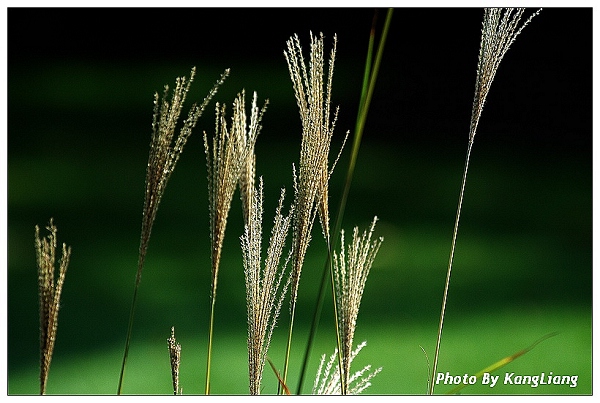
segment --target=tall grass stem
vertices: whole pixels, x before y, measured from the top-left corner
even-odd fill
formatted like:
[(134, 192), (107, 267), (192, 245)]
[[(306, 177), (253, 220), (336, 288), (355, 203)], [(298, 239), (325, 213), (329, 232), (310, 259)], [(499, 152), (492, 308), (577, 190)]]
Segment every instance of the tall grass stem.
[(498, 68), (506, 53), (517, 37), (533, 18), (541, 12), (540, 8), (519, 26), (521, 18), (524, 12), (524, 8), (486, 8), (484, 12), (475, 87), (468, 139), (468, 144), (456, 215), (444, 288), (433, 364), (429, 384), (428, 393), (433, 396), (435, 385), (434, 379), (437, 369), (445, 312), (458, 230), (470, 157), (478, 125), (485, 103), (488, 94)]

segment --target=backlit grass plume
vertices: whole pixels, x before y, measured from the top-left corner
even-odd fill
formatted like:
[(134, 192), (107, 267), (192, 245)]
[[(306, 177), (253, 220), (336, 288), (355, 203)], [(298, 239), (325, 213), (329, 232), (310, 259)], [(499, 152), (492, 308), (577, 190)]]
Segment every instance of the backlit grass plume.
[(341, 373), (341, 394), (349, 394), (350, 374), (350, 366), (352, 358), (352, 348), (357, 319), (363, 293), (368, 275), (382, 242), (383, 237), (372, 241), (372, 237), (378, 217), (375, 217), (369, 229), (359, 236), (358, 226), (354, 228), (352, 241), (346, 249), (344, 243), (344, 231), (341, 232), (341, 249), (339, 253), (333, 252), (334, 277), (337, 307), (338, 330), (341, 341), (341, 360), (342, 364)]
[(250, 394), (255, 395), (260, 394), (262, 376), (266, 361), (271, 339), (289, 283), (289, 276), (283, 281), (289, 257), (282, 263), (281, 259), (291, 221), (292, 207), (286, 216), (282, 215), (283, 201), (286, 193), (282, 190), (275, 216), (265, 260), (263, 265), (262, 258), (263, 183), (261, 178), (258, 189), (253, 192), (244, 233), (241, 238), (246, 288), (246, 300), (248, 324), (248, 350), (249, 382)]
[(67, 247), (63, 242), (62, 253), (59, 263), (58, 278), (55, 283), (55, 268), (57, 241), (57, 229), (51, 218), (46, 228), (50, 233), (44, 238), (40, 238), (39, 227), (35, 226), (35, 244), (37, 263), (39, 304), (40, 324), (40, 394), (45, 395), (46, 387), (56, 338), (61, 294), (71, 253), (71, 247)]
[(195, 66), (190, 73), (190, 78), (180, 77), (176, 78), (176, 85), (170, 101), (168, 100), (169, 86), (165, 85), (162, 99), (155, 92), (152, 128), (149, 157), (146, 172), (145, 193), (139, 251), (138, 264), (125, 348), (117, 393), (121, 394), (124, 371), (128, 355), (138, 288), (140, 283), (153, 224), (155, 220), (159, 205), (165, 191), (168, 181), (174, 170), (177, 162), (192, 131), (207, 105), (216, 93), (218, 88), (225, 80), (229, 73), (228, 69), (224, 72), (200, 105), (193, 104), (185, 120), (174, 143), (173, 140), (186, 97), (195, 76)]
[(329, 152), (337, 115), (337, 109), (331, 118), (331, 91), (336, 49), (337, 38), (335, 37), (330, 55), (327, 75), (324, 74), (324, 39), (322, 34), (318, 37), (311, 34), (310, 58), (308, 70), (303, 57), (301, 45), (297, 35), (287, 40), (287, 49), (284, 53), (288, 66), (300, 114), (302, 129), (301, 147), (299, 165), (294, 171), (294, 205), (292, 245), (293, 254), (292, 259), (291, 302), (290, 310), (291, 314), (288, 342), (283, 378), (286, 382), (298, 288), (305, 255), (310, 242), (313, 225), (316, 215), (320, 216), (324, 236), (329, 247), (328, 181), (333, 168), (329, 169)]
[(245, 92), (241, 91), (233, 102), (233, 113), (230, 129), (227, 126), (225, 105), (216, 104), (216, 113), (215, 134), (211, 144), (205, 131), (204, 144), (207, 161), (209, 205), (212, 273), (211, 278), (211, 306), (205, 390), (206, 395), (210, 393), (210, 376), (215, 307), (217, 284), (221, 255), (228, 216), (233, 196), (242, 172), (245, 172), (243, 183), (242, 200), (246, 200), (253, 179), (249, 179), (248, 174), (253, 177), (254, 167), (254, 146), (261, 127), (260, 123), (263, 115), (266, 110), (266, 102), (262, 109), (257, 108), (257, 97), (255, 92), (253, 98), (250, 121), (248, 127), (245, 109)]
[(136, 282), (140, 281), (142, 270), (153, 223), (168, 181), (174, 170), (177, 162), (189, 137), (199, 118), (210, 101), (216, 93), (218, 88), (229, 74), (227, 69), (200, 105), (193, 104), (173, 145), (173, 140), (179, 118), (188, 92), (195, 76), (195, 68), (192, 68), (189, 80), (184, 77), (176, 78), (176, 86), (171, 98), (171, 103), (167, 99), (169, 92), (169, 87), (165, 86), (162, 101), (156, 92), (154, 98), (154, 109), (149, 157), (146, 175), (146, 187), (143, 219), (142, 224), (142, 234), (140, 244), (140, 262)]
[(433, 394), (435, 381), (433, 382), (436, 373), (448, 292), (458, 229), (470, 157), (478, 124), (485, 102), (499, 65), (507, 51), (527, 24), (540, 13), (541, 9), (539, 9), (520, 25), (521, 19), (524, 13), (524, 8), (515, 9), (485, 8), (484, 13), (482, 31), (479, 54), (475, 90), (468, 139), (468, 144), (461, 185), (458, 204), (444, 289), (437, 338), (436, 347), (429, 386), (429, 394)]
[[(340, 376), (340, 368), (338, 363), (334, 369), (333, 365), (337, 361), (338, 351), (336, 348), (324, 368), (326, 354), (322, 355), (315, 380), (312, 392), (313, 395), (338, 395), (342, 394), (342, 384)], [(371, 372), (371, 365), (367, 365), (360, 370), (348, 377), (347, 385), (350, 385), (345, 394), (354, 395), (361, 393), (371, 385), (371, 380), (383, 369), (380, 367)], [(358, 354), (366, 345), (366, 341), (359, 344), (355, 350), (349, 355), (349, 363), (351, 363)]]

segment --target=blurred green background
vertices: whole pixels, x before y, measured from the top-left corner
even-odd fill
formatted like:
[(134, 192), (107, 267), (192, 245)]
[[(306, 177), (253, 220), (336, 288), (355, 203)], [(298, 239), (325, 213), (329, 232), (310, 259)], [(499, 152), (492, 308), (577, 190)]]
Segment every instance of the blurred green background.
[[(201, 131), (214, 132), (214, 100), (230, 105), (237, 91), (258, 92), (259, 101), (270, 98), (257, 146), (257, 172), (265, 180), (265, 222), (271, 222), (281, 186), (292, 192), (291, 165), (299, 160), (300, 122), (283, 52), (286, 40), (296, 32), (308, 53), (309, 31), (325, 33), (328, 47), (335, 32), (339, 41), (332, 100), (341, 110), (331, 154), (337, 153), (346, 130), (353, 130), (373, 9), (150, 9), (9, 9), (8, 13), (7, 334), (8, 395), (37, 394), (39, 387), (37, 278), (33, 242), (35, 224), (44, 227), (53, 216), (59, 239), (73, 248), (62, 299), (57, 340), (48, 385), (48, 394), (112, 394), (116, 393), (136, 269), (146, 166), (151, 127), (153, 94), (197, 65), (198, 72), (187, 101), (200, 101), (226, 67), (232, 73), (202, 117), (171, 178), (156, 219), (140, 291), (124, 388), (126, 394), (170, 394), (171, 386), (167, 342), (172, 325), (182, 346), (181, 384), (185, 395), (203, 393), (209, 306), (210, 272), (207, 183)], [(529, 345), (548, 332), (560, 332), (497, 373), (578, 375), (578, 386), (468, 386), (463, 394), (592, 394), (592, 9), (553, 9), (544, 10), (521, 34), (501, 64), (484, 111), (473, 150), (453, 270), (438, 370), (456, 375), (471, 374)], [(426, 394), (429, 362), (433, 358), (440, 306), (466, 146), (483, 10), (482, 9), (396, 9), (342, 227), (364, 229), (376, 214), (380, 219), (375, 233), (385, 238), (366, 286), (355, 340), (369, 343), (355, 360), (355, 370), (367, 364), (384, 367), (367, 392), (373, 394)], [(236, 194), (230, 216), (218, 288), (212, 384), (214, 394), (244, 394), (248, 392), (244, 281), (239, 241), (242, 230), (239, 201)], [(325, 258), (325, 245), (317, 227), (301, 278), (289, 384), (294, 391)], [(331, 304), (327, 297), (303, 392), (310, 392), (320, 356), (332, 354), (335, 344)], [(350, 150), (348, 145), (331, 180), (330, 207), (337, 210)], [(269, 353), (276, 364), (282, 366), (288, 319), (285, 307)], [(263, 377), (264, 393), (274, 393), (277, 381), (268, 367)], [(451, 385), (438, 385), (436, 393), (449, 392)], [(379, 29), (386, 10), (379, 10)]]

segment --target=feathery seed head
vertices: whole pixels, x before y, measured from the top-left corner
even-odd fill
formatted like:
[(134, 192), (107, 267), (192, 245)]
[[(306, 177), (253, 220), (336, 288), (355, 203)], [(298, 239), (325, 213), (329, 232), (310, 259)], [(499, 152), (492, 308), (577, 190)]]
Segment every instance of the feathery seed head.
[[(335, 370), (332, 371), (333, 365), (337, 360), (338, 351), (336, 347), (334, 352), (330, 357), (324, 369), (326, 354), (322, 355), (313, 387), (312, 394), (321, 395), (338, 395), (342, 394), (341, 386), (340, 371), (339, 365), (336, 365)], [(346, 394), (356, 395), (361, 393), (371, 385), (371, 380), (382, 370), (382, 366), (371, 372), (371, 366), (367, 365), (348, 378), (349, 382), (353, 386), (348, 386), (348, 390)], [(358, 354), (366, 345), (366, 341), (362, 341), (350, 355), (349, 359), (350, 364)]]
[(263, 265), (261, 261), (262, 248), (263, 182), (261, 177), (259, 181), (259, 188), (253, 192), (244, 233), (241, 238), (246, 286), (246, 297), (248, 328), (248, 353), (250, 388), (250, 393), (254, 395), (260, 394), (260, 385), (272, 334), (278, 318), (283, 300), (289, 284), (289, 278), (284, 282), (283, 280), (289, 257), (282, 264), (280, 263), (291, 220), (292, 207), (287, 216), (282, 216), (283, 201), (286, 192), (282, 190), (275, 216), (266, 258)]
[[(485, 102), (499, 65), (510, 46), (528, 23), (541, 12), (540, 8), (519, 27), (519, 23), (524, 12), (523, 8), (515, 10), (511, 8), (486, 8), (484, 12), (477, 70), (476, 82), (469, 131), (468, 143), (454, 227), (446, 278), (442, 300), (442, 304), (436, 344), (432, 368), (432, 380), (436, 373), (439, 355), (447, 298), (459, 224), (467, 178), (470, 157), (478, 125), (484, 106)], [(428, 389), (428, 395), (434, 394), (435, 382), (430, 382)]]
[[(228, 130), (224, 105), (216, 105), (215, 133), (211, 146), (205, 131), (204, 135), (204, 144), (207, 161), (210, 218), (211, 226), (212, 260), (212, 294), (216, 293), (216, 287), (221, 251), (225, 234), (225, 229), (233, 195), (243, 172), (244, 174), (240, 185), (242, 189), (242, 200), (250, 200), (249, 196), (254, 174), (254, 146), (261, 127), (260, 123), (268, 102), (259, 110), (256, 105), (256, 93), (254, 94), (252, 108), (250, 125), (246, 128), (245, 95), (243, 90), (235, 99), (233, 105), (233, 115), (231, 121), (231, 129)], [(247, 206), (247, 202), (243, 202), (244, 206)]]
[(350, 382), (350, 373), (351, 353), (357, 318), (368, 274), (384, 238), (371, 241), (377, 219), (375, 216), (369, 229), (359, 236), (358, 227), (354, 228), (352, 242), (345, 248), (344, 232), (341, 233), (341, 248), (340, 253), (333, 252), (334, 277), (337, 307), (338, 323), (338, 329), (341, 340), (343, 374), (346, 378), (345, 384), (347, 388)]
[(524, 8), (512, 9), (514, 8), (485, 8), (484, 13), (483, 24), (477, 71), (477, 75), (472, 113), (469, 136), (469, 141), (473, 141), (481, 114), (488, 94), (498, 68), (505, 54), (516, 38), (530, 21), (542, 11), (539, 9), (528, 18), (520, 27), (519, 23), (524, 13)]
[(335, 35), (330, 56), (326, 79), (324, 73), (324, 40), (322, 32), (318, 38), (311, 33), (309, 64), (307, 69), (297, 34), (287, 41), (287, 49), (284, 53), (288, 66), (299, 110), (302, 127), (302, 136), (299, 166), (294, 168), (294, 206), (295, 204), (293, 243), (294, 255), (293, 259), (292, 306), (296, 299), (299, 280), (305, 254), (311, 238), (312, 227), (317, 214), (319, 214), (325, 238), (329, 242), (328, 182), (331, 172), (328, 167), (330, 147), (338, 111), (337, 108), (332, 120), (330, 115), (331, 105), (331, 91), (337, 40)]
[(139, 256), (138, 270), (136, 283), (139, 283), (154, 220), (168, 181), (175, 168), (176, 164), (191, 133), (202, 113), (220, 86), (229, 74), (229, 69), (226, 70), (200, 105), (194, 104), (189, 111), (188, 116), (184, 121), (177, 138), (173, 144), (176, 127), (188, 92), (195, 76), (196, 70), (195, 67), (191, 69), (189, 81), (186, 77), (177, 77), (175, 89), (171, 97), (171, 102), (168, 101), (169, 87), (165, 86), (162, 101), (157, 92), (154, 97), (154, 108), (150, 149), (146, 175), (146, 185)]
[[(175, 168), (177, 162), (189, 137), (199, 118), (210, 101), (229, 74), (229, 68), (224, 72), (200, 105), (194, 104), (190, 110), (187, 117), (184, 121), (174, 145), (172, 145), (176, 127), (186, 97), (195, 75), (195, 68), (192, 68), (189, 81), (184, 77), (176, 79), (176, 86), (170, 102), (167, 100), (169, 87), (165, 86), (162, 102), (157, 92), (154, 97), (152, 132), (145, 184), (145, 193), (139, 249), (138, 266), (136, 274), (135, 289), (137, 291), (140, 283), (152, 229), (158, 209), (168, 181)], [(131, 310), (125, 348), (119, 381), (118, 394), (121, 394), (124, 371), (126, 364), (132, 331), (132, 326), (137, 297), (137, 292), (134, 292), (134, 297)]]

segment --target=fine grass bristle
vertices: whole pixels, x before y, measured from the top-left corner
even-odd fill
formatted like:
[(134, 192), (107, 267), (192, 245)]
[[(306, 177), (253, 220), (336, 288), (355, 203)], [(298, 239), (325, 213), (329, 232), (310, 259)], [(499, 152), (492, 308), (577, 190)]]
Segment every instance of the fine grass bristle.
[(177, 77), (176, 82), (176, 87), (171, 97), (171, 103), (167, 100), (169, 93), (169, 87), (165, 86), (162, 100), (155, 92), (151, 143), (146, 175), (146, 187), (141, 236), (139, 260), (136, 282), (140, 281), (145, 258), (152, 228), (160, 202), (164, 194), (168, 181), (174, 170), (177, 162), (192, 131), (207, 105), (229, 74), (229, 70), (225, 70), (221, 77), (200, 105), (193, 104), (173, 145), (173, 140), (177, 124), (188, 92), (195, 76), (195, 67), (191, 70), (189, 80), (184, 77)]
[(294, 168), (295, 206), (293, 243), (295, 248), (293, 263), (292, 301), (296, 300), (303, 260), (311, 238), (312, 227), (317, 213), (319, 213), (325, 238), (329, 240), (328, 181), (331, 173), (328, 168), (330, 147), (338, 112), (337, 108), (332, 119), (330, 115), (331, 105), (331, 92), (337, 41), (335, 35), (330, 56), (328, 73), (325, 82), (324, 73), (324, 38), (322, 33), (318, 38), (311, 33), (311, 41), (309, 69), (306, 68), (299, 39), (297, 34), (287, 42), (288, 50), (284, 53), (288, 66), (294, 89), (302, 125), (302, 133), (300, 157), (298, 173)]
[(511, 45), (513, 44), (517, 37), (533, 18), (541, 12), (540, 8), (534, 13), (523, 23), (519, 27), (519, 23), (524, 13), (525, 9), (521, 8), (516, 9), (486, 8), (484, 11), (482, 34), (479, 54), (475, 89), (469, 133), (469, 141), (472, 142), (475, 136), (479, 120), (489, 91), (500, 63)]
[(55, 265), (57, 242), (57, 229), (51, 218), (47, 227), (49, 234), (44, 238), (40, 238), (39, 227), (35, 225), (35, 244), (37, 263), (39, 304), (40, 324), (40, 394), (45, 395), (48, 377), (56, 339), (61, 294), (71, 253), (71, 248), (62, 243), (62, 253), (59, 263), (59, 269), (58, 278), (55, 283)]

